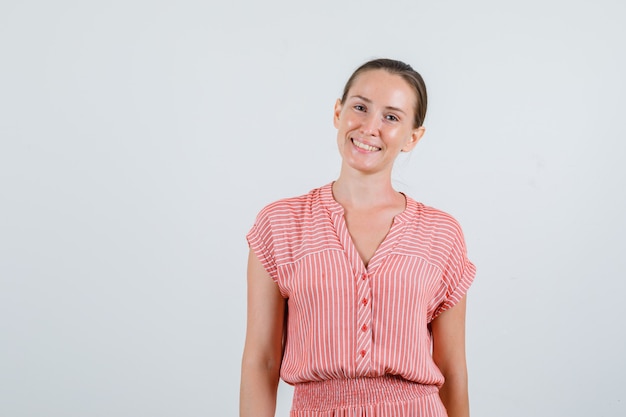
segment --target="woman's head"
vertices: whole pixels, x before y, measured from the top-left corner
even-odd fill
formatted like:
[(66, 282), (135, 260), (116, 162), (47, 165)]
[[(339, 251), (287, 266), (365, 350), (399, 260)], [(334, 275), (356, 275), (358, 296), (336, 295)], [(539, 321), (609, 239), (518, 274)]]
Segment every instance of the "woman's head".
[(375, 59), (365, 63), (355, 70), (348, 80), (343, 91), (341, 102), (344, 103), (355, 80), (362, 74), (368, 71), (377, 70), (383, 70), (391, 74), (397, 75), (404, 79), (411, 88), (415, 94), (414, 123), (414, 127), (417, 128), (422, 126), (425, 118), (427, 106), (427, 93), (425, 84), (420, 74), (409, 65), (401, 61), (389, 59)]
[(378, 65), (381, 61), (373, 61), (359, 68), (350, 79), (346, 87), (344, 97), (335, 102), (333, 121), (337, 131), (337, 141), (342, 160), (342, 168), (369, 174), (384, 173), (390, 175), (395, 160), (401, 152), (410, 152), (416, 145), (426, 131), (422, 125), (424, 114), (422, 102), (412, 83), (396, 71), (386, 70), (388, 61), (382, 61), (382, 67)]

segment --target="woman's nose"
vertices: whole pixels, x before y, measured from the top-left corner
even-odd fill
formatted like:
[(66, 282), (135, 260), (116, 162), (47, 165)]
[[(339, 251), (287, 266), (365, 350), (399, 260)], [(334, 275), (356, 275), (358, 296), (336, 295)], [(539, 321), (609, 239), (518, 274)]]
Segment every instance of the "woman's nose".
[(379, 116), (373, 112), (369, 113), (366, 113), (365, 117), (362, 119), (361, 130), (362, 133), (365, 134), (376, 136), (379, 130), (381, 121)]

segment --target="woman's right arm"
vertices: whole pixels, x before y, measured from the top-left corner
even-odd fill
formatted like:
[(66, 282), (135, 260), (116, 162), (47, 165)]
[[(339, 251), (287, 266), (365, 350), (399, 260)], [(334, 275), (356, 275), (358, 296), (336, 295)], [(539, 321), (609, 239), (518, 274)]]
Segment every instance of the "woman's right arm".
[(279, 380), (279, 374), (283, 351), (283, 334), (285, 314), (285, 300), (280, 293), (277, 285), (272, 279), (254, 253), (250, 251), (248, 262), (247, 283), (247, 329), (242, 364), (240, 395), (240, 417), (273, 417), (275, 413), (277, 388)]

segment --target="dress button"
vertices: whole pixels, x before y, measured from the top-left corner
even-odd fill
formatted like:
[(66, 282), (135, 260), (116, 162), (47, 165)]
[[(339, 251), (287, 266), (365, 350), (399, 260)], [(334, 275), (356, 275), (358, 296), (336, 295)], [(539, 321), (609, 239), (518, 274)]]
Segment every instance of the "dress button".
[(365, 350), (361, 350), (360, 353), (361, 357), (364, 357), (366, 355), (366, 351)]
[(361, 328), (362, 331), (365, 332), (368, 330), (368, 327), (365, 323)]
[(365, 274), (364, 272), (362, 275), (362, 280), (366, 280), (367, 276), (366, 272)]
[(368, 304), (368, 300), (365, 298), (363, 298), (362, 301), (363, 306), (366, 306)]

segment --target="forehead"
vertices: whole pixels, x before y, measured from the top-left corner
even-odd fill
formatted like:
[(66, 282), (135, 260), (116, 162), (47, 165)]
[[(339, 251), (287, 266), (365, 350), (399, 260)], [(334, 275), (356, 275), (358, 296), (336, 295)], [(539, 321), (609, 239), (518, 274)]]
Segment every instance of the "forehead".
[(361, 96), (376, 101), (380, 101), (381, 105), (412, 109), (417, 105), (417, 96), (410, 84), (401, 76), (397, 74), (393, 74), (385, 70), (380, 69), (364, 71), (356, 77), (348, 92), (348, 98), (355, 96)]

